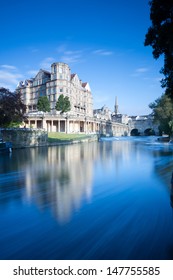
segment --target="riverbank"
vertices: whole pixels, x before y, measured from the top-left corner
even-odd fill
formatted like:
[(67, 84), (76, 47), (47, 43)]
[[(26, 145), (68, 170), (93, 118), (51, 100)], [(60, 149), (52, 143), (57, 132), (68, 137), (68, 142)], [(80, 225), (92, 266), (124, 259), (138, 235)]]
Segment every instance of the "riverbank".
[(2, 128), (0, 129), (3, 140), (3, 141), (7, 142), (11, 142), (12, 144), (13, 149), (24, 148), (33, 147), (50, 146), (57, 145), (74, 144), (78, 143), (87, 142), (98, 141), (98, 135), (96, 134), (70, 134), (55, 132), (48, 132), (42, 129), (38, 129), (18, 128), (14, 128), (6, 129)]
[(49, 132), (48, 135), (48, 141), (47, 145), (50, 146), (57, 145), (74, 144), (78, 143), (89, 142), (98, 141), (98, 135), (94, 134), (69, 134), (57, 132)]
[(96, 136), (98, 135), (94, 134), (69, 134), (57, 132), (49, 132), (48, 135), (48, 142), (49, 144), (54, 143), (71, 142), (78, 141), (82, 141), (92, 139)]

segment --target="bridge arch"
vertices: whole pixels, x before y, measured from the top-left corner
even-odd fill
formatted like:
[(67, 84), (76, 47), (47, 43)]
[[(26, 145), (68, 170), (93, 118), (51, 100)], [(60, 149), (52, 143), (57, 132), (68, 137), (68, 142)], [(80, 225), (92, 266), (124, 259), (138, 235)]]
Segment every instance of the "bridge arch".
[(137, 128), (133, 128), (135, 129), (132, 129), (130, 135), (133, 136), (139, 136), (140, 134), (139, 130)]
[(151, 128), (148, 128), (144, 130), (144, 135), (146, 136), (155, 135), (155, 131)]

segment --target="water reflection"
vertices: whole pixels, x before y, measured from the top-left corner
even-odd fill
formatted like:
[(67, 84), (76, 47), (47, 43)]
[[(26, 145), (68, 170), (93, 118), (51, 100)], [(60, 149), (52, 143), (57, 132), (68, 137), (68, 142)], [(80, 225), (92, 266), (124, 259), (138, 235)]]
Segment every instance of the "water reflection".
[(170, 196), (170, 204), (173, 209), (173, 187), (171, 187)]
[[(103, 172), (110, 173), (110, 177), (116, 177), (115, 186), (119, 185), (127, 180), (128, 175), (129, 179), (138, 181), (138, 177), (137, 173), (143, 164), (143, 171), (145, 174), (145, 164), (154, 166), (155, 171), (164, 179), (164, 175), (168, 181), (172, 163), (169, 159), (169, 168), (164, 158), (167, 153), (156, 149), (152, 150), (154, 162), (146, 162), (147, 156), (151, 151), (145, 147), (145, 151), (141, 151), (141, 141), (136, 141), (118, 141), (103, 141), (99, 143), (93, 143), (81, 145), (66, 146), (18, 150), (14, 151), (12, 156), (6, 155), (0, 158), (0, 191), (2, 200), (1, 201), (1, 206), (6, 203), (14, 199), (24, 200), (28, 203), (35, 203), (40, 209), (51, 208), (53, 213), (57, 218), (59, 222), (68, 222), (73, 212), (78, 210), (84, 200), (89, 203), (92, 199), (93, 178), (98, 169), (102, 168)], [(126, 172), (124, 179), (122, 176), (122, 170)], [(136, 172), (130, 173), (135, 168)], [(172, 155), (172, 152), (168, 151), (169, 155)], [(112, 174), (112, 169), (115, 172)]]
[[(153, 138), (140, 138), (122, 138), (118, 140), (105, 139), (101, 142), (66, 146), (18, 150), (14, 151), (11, 157), (4, 155), (0, 157), (0, 212), (2, 229), (0, 240), (1, 251), (0, 258), (66, 259), (173, 259), (173, 238), (173, 225), (171, 213), (173, 202), (173, 188), (170, 192), (170, 178), (173, 167), (172, 159), (173, 151), (171, 147), (156, 144)], [(9, 243), (9, 247), (4, 245)]]
[[(3, 192), (7, 192), (7, 186), (8, 190), (16, 186), (18, 189), (22, 188), (22, 190), (18, 196), (18, 198), (22, 198), (29, 202), (35, 202), (40, 208), (51, 207), (59, 220), (62, 221), (68, 220), (73, 210), (80, 207), (81, 201), (84, 197), (89, 201), (91, 196), (92, 178), (92, 172), (93, 146), (75, 145), (73, 146), (45, 148), (18, 151), (14, 151), (13, 158), (10, 159), (6, 157), (1, 166), (1, 170), (4, 174), (0, 179), (0, 183), (3, 187), (0, 191)], [(3, 203), (11, 197), (7, 195)]]

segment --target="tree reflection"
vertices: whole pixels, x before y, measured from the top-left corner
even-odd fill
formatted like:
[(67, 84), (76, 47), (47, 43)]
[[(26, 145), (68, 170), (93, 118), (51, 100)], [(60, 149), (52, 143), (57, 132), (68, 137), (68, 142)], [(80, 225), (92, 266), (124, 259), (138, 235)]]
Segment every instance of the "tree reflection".
[(171, 186), (170, 195), (170, 204), (173, 209), (173, 185)]

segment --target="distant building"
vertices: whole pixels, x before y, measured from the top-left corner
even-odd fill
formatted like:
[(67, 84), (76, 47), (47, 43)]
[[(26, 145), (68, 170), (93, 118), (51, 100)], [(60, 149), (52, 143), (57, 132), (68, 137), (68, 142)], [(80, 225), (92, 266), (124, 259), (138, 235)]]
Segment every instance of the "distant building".
[(150, 115), (130, 116), (129, 116), (125, 114), (120, 114), (118, 108), (119, 107), (118, 105), (117, 96), (115, 99), (114, 113), (113, 111), (111, 119), (114, 122), (128, 125), (129, 130), (131, 135), (142, 135), (159, 134), (158, 125), (153, 122), (153, 117), (150, 113)]
[(111, 120), (111, 110), (107, 107), (104, 105), (102, 108), (98, 109), (94, 109), (93, 111), (94, 117), (96, 117), (98, 119), (107, 120)]
[(118, 100), (116, 95), (115, 100), (114, 113), (116, 115), (118, 115), (119, 111), (118, 110)]
[(112, 114), (112, 120), (116, 122), (124, 124), (128, 124), (129, 120), (129, 116), (125, 114), (116, 114), (118, 115)]
[(128, 115), (119, 113), (119, 109), (117, 96), (116, 95), (115, 100), (114, 112), (112, 112), (111, 117), (112, 121), (119, 123), (126, 124), (127, 126), (129, 119)]

